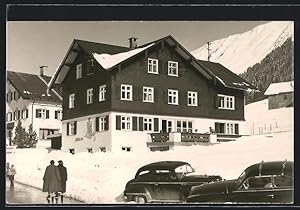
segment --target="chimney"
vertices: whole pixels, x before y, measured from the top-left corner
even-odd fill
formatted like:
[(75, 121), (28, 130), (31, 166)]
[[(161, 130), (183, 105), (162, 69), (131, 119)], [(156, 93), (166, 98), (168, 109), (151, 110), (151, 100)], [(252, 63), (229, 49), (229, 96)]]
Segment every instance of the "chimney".
[(49, 66), (43, 65), (41, 66), (40, 67), (40, 76), (44, 76), (44, 73), (45, 69)]
[(129, 45), (130, 49), (134, 49), (137, 48), (137, 39), (139, 38), (132, 37), (130, 38), (129, 39)]

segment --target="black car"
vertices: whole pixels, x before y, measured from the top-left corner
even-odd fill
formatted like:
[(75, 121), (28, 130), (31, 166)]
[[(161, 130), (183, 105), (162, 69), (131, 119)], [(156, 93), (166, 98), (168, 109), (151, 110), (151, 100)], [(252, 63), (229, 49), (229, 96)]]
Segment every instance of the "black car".
[(204, 184), (200, 186), (195, 186), (191, 189), (190, 194), (185, 201), (189, 202), (212, 203), (292, 203), (294, 199), (294, 189), (293, 161), (275, 161), (273, 162), (263, 162), (255, 164), (249, 167), (235, 180), (227, 180), (214, 183)]
[(190, 190), (192, 186), (210, 182), (214, 181), (218, 181), (222, 179), (220, 176), (195, 175), (191, 175), (191, 173), (195, 172), (189, 163), (180, 161), (160, 161), (162, 162), (157, 162), (146, 165), (140, 168), (137, 172), (134, 179), (130, 180), (126, 185), (124, 192), (124, 199), (128, 201), (134, 201), (138, 203), (155, 202), (179, 202), (184, 201), (189, 194)]

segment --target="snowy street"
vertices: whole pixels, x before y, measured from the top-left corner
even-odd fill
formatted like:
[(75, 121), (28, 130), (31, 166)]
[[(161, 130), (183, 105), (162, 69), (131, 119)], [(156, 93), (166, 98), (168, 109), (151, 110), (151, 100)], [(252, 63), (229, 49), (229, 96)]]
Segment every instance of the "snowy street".
[[(8, 179), (6, 179), (6, 200), (7, 204), (47, 204), (46, 199), (46, 193), (36, 188), (28, 186), (15, 182), (14, 187), (10, 187), (10, 183)], [(82, 202), (72, 199), (64, 197), (64, 204), (78, 204), (82, 203)]]

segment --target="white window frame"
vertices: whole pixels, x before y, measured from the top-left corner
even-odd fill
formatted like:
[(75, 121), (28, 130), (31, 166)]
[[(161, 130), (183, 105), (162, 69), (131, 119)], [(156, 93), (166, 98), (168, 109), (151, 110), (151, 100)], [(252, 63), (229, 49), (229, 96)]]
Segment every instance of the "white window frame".
[(93, 149), (91, 148), (87, 148), (87, 152), (89, 153), (93, 153)]
[(7, 122), (8, 120), (8, 122), (13, 121), (13, 113), (12, 112), (8, 112)]
[[(20, 118), (22, 119), (26, 119), (26, 112), (29, 112), (28, 111), (28, 109), (23, 109), (21, 112), (22, 117)], [(26, 110), (27, 110), (27, 111), (26, 111)]]
[(69, 122), (69, 127), (68, 125), (69, 132), (69, 136), (75, 135), (75, 121), (71, 121), (73, 122)]
[(56, 110), (57, 114), (57, 118), (58, 120), (62, 120), (62, 110)]
[(132, 117), (130, 116), (121, 116), (121, 130), (127, 131), (131, 131), (132, 129)]
[[(120, 89), (121, 94), (120, 96), (121, 100), (132, 101), (132, 85), (121, 84), (121, 91)], [(124, 92), (124, 98), (123, 96), (122, 92), (123, 94)]]
[(187, 94), (187, 105), (190, 106), (198, 106), (198, 92), (190, 91), (188, 91)]
[[(234, 96), (230, 96), (221, 94), (218, 94), (218, 109), (235, 110), (235, 98)], [(219, 104), (220, 103), (222, 104)]]
[(37, 118), (46, 119), (47, 114), (46, 116), (47, 110), (45, 109), (38, 109), (38, 113), (39, 117)]
[(143, 129), (144, 131), (153, 132), (154, 128), (154, 119), (152, 118), (143, 118)]
[(158, 59), (148, 58), (148, 73), (154, 74), (158, 74)]
[(133, 151), (132, 150), (132, 147), (121, 147), (122, 151), (129, 152)]
[[(170, 89), (168, 89), (168, 104), (173, 105), (178, 105), (178, 100), (179, 102), (178, 97), (178, 90)], [(170, 102), (170, 98), (171, 96), (171, 100)]]
[(153, 87), (149, 87), (143, 86), (143, 102), (154, 103), (154, 89)]
[[(170, 76), (174, 76), (178, 77), (178, 62), (172, 61), (168, 61), (168, 75)], [(174, 69), (176, 73), (173, 73)]]
[(101, 101), (105, 101), (106, 99), (105, 94), (106, 96), (106, 85), (103, 85), (99, 86), (99, 99), (100, 103)]
[(82, 64), (77, 64), (76, 67), (76, 79), (78, 79), (82, 78)]
[[(193, 131), (193, 121), (185, 120), (177, 120), (176, 123), (176, 130), (177, 132), (188, 133), (192, 133)], [(191, 122), (191, 128), (189, 125)], [(179, 123), (179, 127), (178, 125)]]
[(89, 104), (93, 103), (93, 88), (89, 88), (88, 90), (87, 88), (87, 104)]
[(69, 96), (69, 108), (74, 108), (75, 106), (75, 93), (71, 94)]
[(98, 118), (99, 122), (98, 120), (99, 126), (99, 132), (105, 131), (106, 120), (106, 116), (103, 116)]

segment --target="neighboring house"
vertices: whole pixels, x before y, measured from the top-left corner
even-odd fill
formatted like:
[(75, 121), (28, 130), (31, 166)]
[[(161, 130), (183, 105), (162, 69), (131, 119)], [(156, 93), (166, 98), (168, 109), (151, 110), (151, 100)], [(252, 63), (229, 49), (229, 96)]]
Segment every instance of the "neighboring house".
[(14, 129), (17, 125), (17, 121), (20, 120), (23, 128), (27, 131), (30, 124), (34, 125), (32, 130), (36, 131), (39, 140), (47, 139), (47, 135), (52, 134), (57, 132), (61, 132), (62, 107), (61, 102), (62, 99), (58, 89), (53, 89), (47, 95), (47, 83), (50, 81), (51, 77), (44, 75), (45, 66), (42, 66), (40, 70), (40, 75), (37, 75), (11, 71), (7, 71), (6, 98), (6, 130), (7, 144), (11, 145), (10, 141), (14, 136)]
[(136, 48), (136, 38), (130, 38), (130, 48), (79, 40), (75, 39), (72, 43), (64, 59), (48, 85), (49, 89), (61, 86), (63, 91), (62, 149), (72, 153), (83, 151), (93, 152), (100, 151), (129, 151), (141, 149), (147, 149), (146, 143), (150, 138), (150, 133), (186, 132), (193, 133), (206, 133), (213, 127), (218, 134), (241, 135), (244, 121), (244, 95), (247, 90), (256, 88), (220, 64), (197, 60), (171, 36), (168, 36)]
[(292, 81), (288, 81), (290, 82), (286, 82), (274, 83), (270, 84), (264, 94), (265, 95), (268, 97), (268, 108), (271, 109), (275, 109), (285, 107), (289, 107), (294, 105), (294, 82)]

